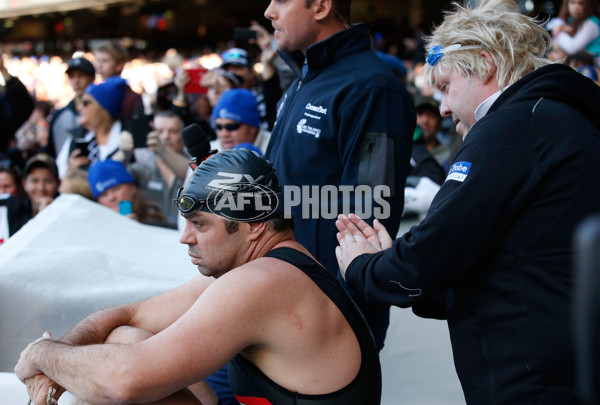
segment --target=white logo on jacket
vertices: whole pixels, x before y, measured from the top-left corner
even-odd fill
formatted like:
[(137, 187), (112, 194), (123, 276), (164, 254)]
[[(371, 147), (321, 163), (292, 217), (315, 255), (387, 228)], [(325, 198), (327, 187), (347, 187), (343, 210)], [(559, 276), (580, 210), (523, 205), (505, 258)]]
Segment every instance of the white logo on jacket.
[(321, 133), (321, 129), (312, 127), (307, 125), (306, 126), (307, 120), (306, 118), (301, 118), (296, 127), (298, 133), (301, 134), (305, 133), (314, 136), (315, 138), (319, 138)]

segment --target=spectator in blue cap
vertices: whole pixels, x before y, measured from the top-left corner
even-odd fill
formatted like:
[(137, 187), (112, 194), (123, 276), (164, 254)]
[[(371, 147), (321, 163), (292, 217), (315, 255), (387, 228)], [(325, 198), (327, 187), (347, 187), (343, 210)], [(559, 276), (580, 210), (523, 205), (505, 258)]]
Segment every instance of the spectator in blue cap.
[(213, 110), (212, 115), (212, 123), (216, 130), (217, 140), (212, 143), (213, 149), (224, 150), (229, 149), (239, 144), (245, 143), (254, 145), (264, 153), (266, 149), (270, 136), (269, 132), (261, 128), (258, 104), (253, 93), (245, 89), (231, 89), (223, 93)]
[(124, 164), (118, 161), (108, 159), (103, 161), (97, 161), (90, 165), (88, 172), (88, 180), (93, 197), (97, 202), (114, 211), (126, 215), (143, 223), (161, 225), (165, 222), (160, 206), (148, 203), (136, 186), (134, 178), (127, 170)]
[(125, 80), (119, 77), (111, 77), (98, 84), (91, 83), (78, 101), (77, 106), (79, 114), (78, 122), (88, 131), (81, 137), (75, 138), (69, 145), (65, 145), (57, 157), (60, 177), (64, 176), (67, 171), (73, 171), (98, 160), (105, 160), (113, 157), (119, 149), (123, 127), (120, 117), (126, 85)]

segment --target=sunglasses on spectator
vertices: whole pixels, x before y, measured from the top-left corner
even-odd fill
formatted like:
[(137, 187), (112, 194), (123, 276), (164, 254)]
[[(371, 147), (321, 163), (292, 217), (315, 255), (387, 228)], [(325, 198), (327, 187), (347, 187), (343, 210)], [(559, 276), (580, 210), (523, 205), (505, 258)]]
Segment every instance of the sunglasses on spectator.
[(182, 186), (178, 191), (177, 196), (172, 202), (176, 205), (180, 212), (184, 213), (188, 213), (197, 209), (199, 209), (206, 204), (207, 200), (200, 200), (193, 196), (186, 194), (182, 194), (183, 188)]
[(460, 44), (454, 44), (444, 48), (439, 45), (433, 46), (429, 51), (426, 61), (429, 65), (434, 66), (439, 62), (444, 54), (454, 51), (458, 50), (462, 50), (477, 49), (482, 47), (478, 45), (464, 46)]
[(224, 129), (228, 131), (233, 131), (238, 130), (241, 126), (243, 124), (239, 123), (230, 123), (222, 125), (223, 124), (215, 124), (216, 130), (219, 131)]

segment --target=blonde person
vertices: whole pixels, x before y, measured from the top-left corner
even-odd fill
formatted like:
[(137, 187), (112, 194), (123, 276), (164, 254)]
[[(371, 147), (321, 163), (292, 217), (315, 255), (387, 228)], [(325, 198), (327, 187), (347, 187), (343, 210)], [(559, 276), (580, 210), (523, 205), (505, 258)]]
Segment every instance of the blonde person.
[(79, 169), (67, 172), (67, 174), (62, 178), (60, 183), (59, 190), (60, 194), (77, 194), (82, 196), (90, 200), (93, 200), (93, 198), (89, 183), (87, 177), (87, 171), (83, 169)]
[(348, 284), (370, 303), (386, 303), (411, 309), (422, 316), (447, 319), (455, 364), (467, 404), (576, 404), (574, 345), (572, 333), (573, 267), (573, 233), (580, 222), (600, 208), (600, 188), (593, 186), (600, 176), (600, 117), (596, 111), (600, 101), (600, 87), (566, 65), (553, 64), (544, 57), (551, 43), (549, 34), (539, 22), (521, 14), (514, 0), (489, 0), (470, 10), (457, 4), (427, 39), (427, 63), (424, 74), (441, 93), (441, 115), (452, 118), (464, 140), (424, 220), (395, 242), (378, 222), (373, 229), (354, 215), (338, 218), (338, 262)]
[(112, 77), (101, 83), (89, 85), (77, 103), (77, 109), (79, 113), (78, 122), (88, 131), (81, 138), (77, 138), (65, 143), (56, 159), (58, 164), (60, 177), (64, 176), (68, 170), (72, 171), (82, 167), (86, 167), (92, 162), (109, 158), (118, 152), (123, 126), (120, 117), (126, 83), (120, 77)]

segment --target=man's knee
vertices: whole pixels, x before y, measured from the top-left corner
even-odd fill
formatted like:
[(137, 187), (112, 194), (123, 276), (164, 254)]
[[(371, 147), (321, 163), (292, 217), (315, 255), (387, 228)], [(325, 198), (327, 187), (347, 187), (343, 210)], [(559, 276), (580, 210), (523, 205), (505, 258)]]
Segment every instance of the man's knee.
[(109, 334), (105, 340), (105, 343), (116, 343), (127, 344), (136, 343), (144, 340), (152, 336), (152, 333), (144, 329), (127, 326), (121, 326), (116, 328)]

